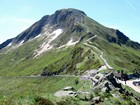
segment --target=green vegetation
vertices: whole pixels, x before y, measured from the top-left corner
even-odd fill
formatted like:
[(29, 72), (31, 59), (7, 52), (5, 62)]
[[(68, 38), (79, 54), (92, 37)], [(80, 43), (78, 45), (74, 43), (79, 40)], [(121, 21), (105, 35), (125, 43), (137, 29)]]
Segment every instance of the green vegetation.
[(40, 97), (36, 97), (38, 98), (35, 98), (35, 105), (53, 105), (55, 104), (48, 99)]
[[(15, 38), (15, 45), (10, 46), (0, 50), (0, 105), (38, 105), (47, 104), (51, 105), (55, 104), (60, 105), (91, 105), (91, 99), (100, 96), (100, 105), (114, 105), (118, 104), (127, 105), (134, 105), (134, 103), (140, 104), (136, 99), (134, 99), (133, 95), (129, 97), (116, 91), (110, 91), (109, 93), (103, 92), (99, 89), (92, 91), (92, 85), (90, 81), (81, 80), (77, 77), (71, 75), (81, 75), (86, 71), (92, 69), (97, 69), (105, 64), (101, 57), (103, 51), (103, 56), (112, 67), (117, 70), (122, 70), (128, 73), (135, 71), (140, 71), (140, 45), (132, 41), (122, 33), (118, 30), (111, 29), (104, 26), (86, 16), (83, 12), (75, 11), (73, 15), (72, 9), (68, 10), (63, 9), (65, 10), (58, 11), (49, 18), (47, 16), (43, 18), (28, 29)], [(58, 37), (51, 42), (50, 45), (54, 45), (54, 48), (48, 51), (43, 53), (35, 58), (34, 56), (36, 52), (40, 47), (43, 43), (47, 42), (47, 36), (45, 31), (47, 27), (49, 31), (57, 28), (63, 28), (63, 33)], [(76, 97), (64, 97), (56, 98), (53, 94), (59, 90), (63, 90), (62, 89), (67, 86), (72, 86), (77, 90), (82, 92)], [(73, 42), (80, 41), (74, 46), (69, 46), (62, 48), (57, 48), (62, 46), (72, 41)], [(45, 77), (39, 77), (43, 69), (48, 75)], [(34, 39), (29, 39), (34, 36), (40, 34), (41, 32), (42, 36), (38, 38)], [(17, 43), (24, 39), (26, 42), (21, 45)], [(99, 71), (102, 73), (111, 71), (108, 68), (107, 70)], [(127, 87), (125, 88), (133, 93), (138, 96), (137, 94)], [(88, 39), (96, 35), (95, 37), (88, 42)], [(49, 74), (54, 74), (56, 76), (48, 77)], [(93, 46), (97, 47), (101, 52), (100, 52), (95, 48), (91, 47)], [(82, 94), (85, 92), (91, 92), (88, 94)], [(49, 20), (53, 21), (48, 23), (48, 19)], [(90, 44), (89, 46), (84, 43)], [(50, 23), (53, 25), (50, 27)]]
[(117, 90), (113, 90), (109, 92), (101, 92), (101, 90), (99, 89), (95, 89), (97, 90), (94, 90), (93, 98), (95, 96), (99, 96), (100, 98), (100, 105), (135, 105), (137, 103), (139, 105), (140, 103), (138, 100), (134, 99), (134, 97), (132, 96), (127, 96), (118, 92)]
[[(104, 52), (104, 57), (113, 68), (118, 70), (122, 70), (122, 69), (126, 72), (139, 71), (140, 59), (140, 51), (139, 47), (140, 46), (134, 45), (138, 43), (133, 43), (131, 46), (131, 41), (127, 39), (127, 38), (124, 34), (120, 32), (113, 29), (110, 29), (102, 25), (91, 19), (87, 17), (85, 20), (85, 27), (87, 27), (90, 32), (94, 34), (92, 35), (97, 35), (97, 37), (91, 40), (92, 44), (93, 45), (100, 49), (100, 50)], [(120, 35), (116, 35), (117, 31), (119, 34)]]
[(97, 68), (102, 65), (100, 59), (97, 54), (82, 44), (79, 44), (75, 46), (67, 48), (59, 49), (52, 50), (48, 52), (43, 54), (43, 55), (33, 59), (34, 50), (36, 47), (35, 43), (39, 43), (37, 40), (33, 42), (32, 41), (24, 44), (24, 45), (17, 48), (8, 52), (2, 51), (1, 50), (0, 59), (1, 59), (0, 66), (0, 75), (3, 76), (17, 76), (24, 75), (22, 76), (29, 75), (36, 75), (41, 73), (42, 69), (44, 69), (45, 68), (47, 73), (52, 72), (63, 71), (63, 75), (65, 73), (77, 74), (75, 73), (81, 73), (89, 69)]
[[(75, 23), (74, 25), (67, 29), (68, 28), (65, 29), (61, 36), (52, 41), (52, 44), (54, 44), (56, 48), (52, 50), (42, 54), (42, 55), (38, 57), (33, 59), (35, 51), (45, 40), (45, 35), (40, 38), (31, 40), (23, 44), (23, 45), (13, 49), (9, 47), (0, 51), (0, 75), (6, 76), (29, 75), (40, 74), (41, 70), (45, 68), (48, 73), (51, 72), (55, 72), (63, 70), (63, 74), (80, 74), (89, 69), (94, 69), (98, 68), (102, 65), (104, 65), (104, 63), (99, 56), (100, 56), (99, 52), (92, 48), (83, 44), (85, 42), (90, 38), (95, 35), (97, 35), (97, 37), (91, 40), (92, 44), (102, 51), (104, 52), (104, 57), (113, 68), (119, 70), (123, 69), (126, 72), (139, 71), (140, 62), (140, 51), (139, 47), (133, 46), (129, 45), (130, 40), (126, 42), (127, 37), (124, 36), (121, 32), (111, 29), (105, 27), (95, 21), (91, 19), (86, 16), (84, 16), (81, 23)], [(67, 43), (71, 38), (76, 41), (80, 39), (80, 43), (79, 43), (75, 46), (70, 46), (72, 47), (59, 49), (57, 47)], [(74, 17), (70, 17), (69, 20), (65, 20), (66, 22), (73, 21), (70, 19)], [(120, 35), (120, 33), (122, 37), (118, 36), (117, 33)]]
[[(75, 85), (75, 81), (79, 78), (78, 77), (64, 76), (61, 77), (10, 77), (0, 78), (0, 86), (1, 84), (0, 91), (0, 104), (5, 105), (9, 105), (7, 104), (14, 105), (20, 105), (18, 104), (25, 105), (32, 105), (35, 103), (35, 99), (38, 103), (37, 99), (43, 100), (46, 101), (43, 99), (48, 99), (53, 102), (58, 101), (56, 97), (53, 94), (59, 90), (63, 89), (64, 87), (71, 86), (75, 88), (76, 90), (85, 91), (91, 91), (90, 83), (89, 81), (79, 80), (78, 79), (79, 83)], [(37, 98), (40, 97), (39, 99)]]
[(140, 65), (140, 55), (139, 57), (140, 53), (139, 50), (135, 50), (131, 48), (125, 46), (121, 46), (111, 43), (110, 43), (103, 39), (99, 37), (98, 39), (97, 37), (97, 39), (93, 41), (92, 45), (96, 46), (97, 47), (102, 51), (104, 52), (104, 57), (114, 69), (119, 70), (123, 70), (128, 73), (129, 72), (135, 71), (138, 70), (138, 65)]

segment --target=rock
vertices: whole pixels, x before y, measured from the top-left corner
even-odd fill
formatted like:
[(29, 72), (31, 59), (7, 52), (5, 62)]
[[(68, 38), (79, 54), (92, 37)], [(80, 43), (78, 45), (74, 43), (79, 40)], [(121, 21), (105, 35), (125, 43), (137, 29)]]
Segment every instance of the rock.
[(116, 98), (121, 98), (116, 94), (112, 94), (112, 96)]
[(66, 87), (62, 90), (67, 91), (71, 91), (75, 90), (73, 87), (69, 86)]
[(91, 102), (93, 103), (93, 104), (101, 102), (100, 101), (100, 96), (99, 96), (92, 98)]
[(103, 92), (108, 92), (108, 88), (106, 87), (104, 87), (100, 90)]

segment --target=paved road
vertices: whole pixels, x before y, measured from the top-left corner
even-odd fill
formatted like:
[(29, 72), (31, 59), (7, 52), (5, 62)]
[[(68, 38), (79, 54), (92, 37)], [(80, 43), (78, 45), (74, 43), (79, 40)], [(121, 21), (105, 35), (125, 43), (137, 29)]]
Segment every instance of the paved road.
[(124, 85), (128, 86), (136, 91), (140, 93), (140, 86), (137, 86), (133, 85), (133, 81), (140, 81), (139, 79), (135, 79), (137, 80), (130, 80), (126, 81), (126, 85), (125, 82), (125, 81), (118, 80), (118, 82)]
[(42, 76), (38, 75), (36, 76), (32, 75), (34, 76), (0, 76), (0, 78), (38, 78), (47, 77), (45, 78), (49, 77), (53, 77), (51, 76), (56, 77), (79, 77), (81, 76), (71, 75), (58, 75), (46, 76)]

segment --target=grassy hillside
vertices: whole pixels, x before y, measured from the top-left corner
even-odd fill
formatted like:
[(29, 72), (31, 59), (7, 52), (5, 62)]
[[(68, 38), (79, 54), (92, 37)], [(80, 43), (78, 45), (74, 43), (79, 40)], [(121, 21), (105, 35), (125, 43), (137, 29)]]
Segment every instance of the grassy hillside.
[(139, 67), (140, 63), (140, 50), (137, 50), (130, 47), (126, 47), (125, 45), (121, 46), (118, 45), (113, 43), (109, 43), (109, 42), (105, 40), (100, 37), (95, 38), (97, 39), (92, 40), (92, 45), (97, 47), (104, 52), (104, 56), (105, 58), (114, 69), (119, 70), (124, 70), (126, 72), (140, 71)]
[[(38, 102), (38, 101), (46, 103), (51, 103), (51, 101), (54, 104), (45, 104), (46, 105), (54, 105), (56, 103), (55, 105), (60, 105), (62, 104), (59, 103), (63, 103), (62, 105), (66, 105), (64, 104), (65, 102), (66, 104), (67, 105), (91, 105), (91, 98), (94, 97), (100, 96), (101, 99), (100, 102), (101, 105), (116, 105), (120, 104), (125, 105), (135, 105), (134, 103), (140, 104), (138, 103), (140, 102), (133, 97), (134, 96), (140, 97), (139, 96), (139, 94), (133, 91), (131, 88), (125, 87), (123, 87), (128, 89), (125, 91), (129, 90), (129, 92), (133, 92), (133, 96), (131, 96), (129, 97), (123, 94), (119, 93), (117, 89), (112, 90), (109, 92), (103, 92), (101, 91), (101, 87), (99, 87), (93, 90), (92, 88), (92, 84), (90, 81), (84, 80), (80, 80), (79, 77), (69, 76), (53, 76), (51, 77), (1, 77), (0, 80), (0, 86), (1, 84), (0, 91), (0, 105), (43, 105), (36, 102)], [(78, 94), (78, 97), (57, 97), (53, 94), (60, 90), (64, 90), (62, 89), (68, 86), (71, 86), (75, 88), (78, 91), (86, 92), (90, 92), (90, 94), (89, 95), (85, 95), (85, 93)], [(78, 83), (75, 82), (78, 80)]]
[(41, 73), (42, 69), (44, 69), (45, 68), (47, 73), (52, 72), (56, 72), (63, 71), (63, 74), (69, 73), (73, 74), (77, 73), (81, 73), (89, 69), (97, 68), (103, 64), (103, 63), (100, 59), (99, 55), (95, 52), (93, 51), (89, 48), (85, 46), (81, 43), (77, 44), (76, 46), (72, 46), (68, 48), (57, 49), (49, 51), (38, 57), (33, 59), (34, 50), (35, 50), (39, 43), (41, 43), (41, 42), (37, 40), (33, 40), (15, 49), (8, 51), (6, 51), (6, 49), (1, 51), (0, 58), (0, 75), (3, 76), (17, 76), (24, 75), (22, 76), (29, 75), (36, 75)]
[[(96, 50), (92, 49), (89, 47), (84, 45), (83, 42), (76, 45), (77, 46), (72, 46), (68, 48), (65, 48), (52, 50), (38, 57), (33, 59), (33, 55), (34, 51), (39, 44), (41, 42), (37, 40), (33, 40), (13, 50), (8, 51), (4, 50), (1, 51), (0, 56), (0, 75), (3, 76), (17, 76), (24, 75), (22, 76), (29, 75), (36, 75), (41, 73), (42, 69), (46, 68), (45, 69), (47, 73), (52, 72), (58, 72), (61, 74), (80, 74), (89, 69), (95, 69), (99, 67), (104, 64), (104, 63), (99, 56), (98, 52)], [(103, 38), (99, 36), (98, 36), (94, 39), (90, 41), (92, 41), (92, 45), (97, 47), (102, 51), (104, 52), (104, 57), (114, 69), (121, 70), (123, 69), (126, 72), (130, 72), (134, 71), (139, 70), (140, 60), (140, 51), (138, 50), (134, 50), (134, 49), (130, 47), (126, 47), (125, 45), (121, 46), (113, 43), (110, 43)], [(64, 72), (59, 72), (62, 71)]]
[[(72, 86), (73, 87), (77, 90), (84, 91), (90, 91), (91, 89), (90, 82), (88, 81), (79, 80), (79, 78), (77, 77), (71, 77), (69, 76), (65, 77), (65, 76), (63, 77), (27, 77), (6, 77), (0, 78), (0, 86), (1, 84), (0, 91), (0, 104), (3, 105), (35, 105), (35, 99), (38, 97), (48, 98), (50, 100), (54, 102), (57, 101), (59, 101), (59, 98), (54, 96), (54, 93), (58, 91), (58, 90), (62, 90), (64, 88), (68, 86)], [(75, 82), (77, 79), (79, 82), (76, 86)], [(84, 87), (86, 88), (83, 88)]]
[(140, 71), (140, 51), (138, 43), (135, 42), (131, 43), (131, 40), (125, 36), (124, 35), (124, 34), (117, 30), (117, 31), (113, 29), (110, 29), (102, 25), (91, 19), (87, 17), (85, 20), (85, 27), (88, 27), (88, 30), (95, 35), (97, 35), (97, 37), (91, 40), (93, 46), (95, 46), (100, 49), (100, 50), (104, 52), (104, 57), (114, 69), (120, 70), (124, 70), (125, 72)]
[[(97, 22), (84, 15), (84, 18), (82, 18), (81, 22), (76, 22), (73, 24), (71, 24), (69, 28), (66, 27), (63, 31), (63, 33), (57, 38), (51, 42), (56, 48), (52, 49), (52, 50), (42, 54), (42, 55), (34, 59), (33, 58), (33, 57), (35, 50), (39, 48), (41, 44), (45, 42), (47, 36), (43, 35), (37, 39), (31, 40), (18, 47), (17, 46), (13, 46), (18, 48), (13, 49), (9, 47), (8, 47), (4, 49), (0, 50), (0, 75), (7, 76), (31, 75), (35, 75), (40, 74), (41, 70), (45, 69), (47, 73), (52, 72), (57, 72), (63, 71), (63, 74), (70, 74), (68, 73), (75, 74), (80, 74), (89, 69), (95, 69), (99, 67), (104, 64), (104, 63), (99, 56), (100, 56), (99, 52), (98, 52), (83, 44), (87, 40), (95, 35), (97, 35), (97, 37), (92, 40), (92, 45), (97, 47), (102, 51), (104, 52), (104, 57), (114, 69), (120, 70), (121, 69), (125, 70), (127, 72), (131, 72), (135, 70), (140, 71), (140, 53), (139, 44), (131, 41), (131, 40), (122, 33), (120, 31), (112, 29), (105, 27)], [(73, 46), (66, 48), (59, 49), (58, 47), (69, 42), (71, 39), (75, 41), (79, 40), (81, 42), (74, 46)], [(69, 22), (66, 20), (62, 22)]]

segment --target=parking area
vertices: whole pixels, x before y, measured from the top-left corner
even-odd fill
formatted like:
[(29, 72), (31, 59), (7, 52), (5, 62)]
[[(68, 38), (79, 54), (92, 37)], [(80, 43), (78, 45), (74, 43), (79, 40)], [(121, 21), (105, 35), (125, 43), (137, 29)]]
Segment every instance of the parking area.
[(131, 88), (140, 93), (140, 85), (138, 86), (137, 86), (133, 83), (137, 83), (140, 82), (140, 79), (136, 79), (134, 80), (130, 80), (126, 81), (126, 85), (125, 83), (125, 81), (118, 80), (121, 84), (129, 86)]

